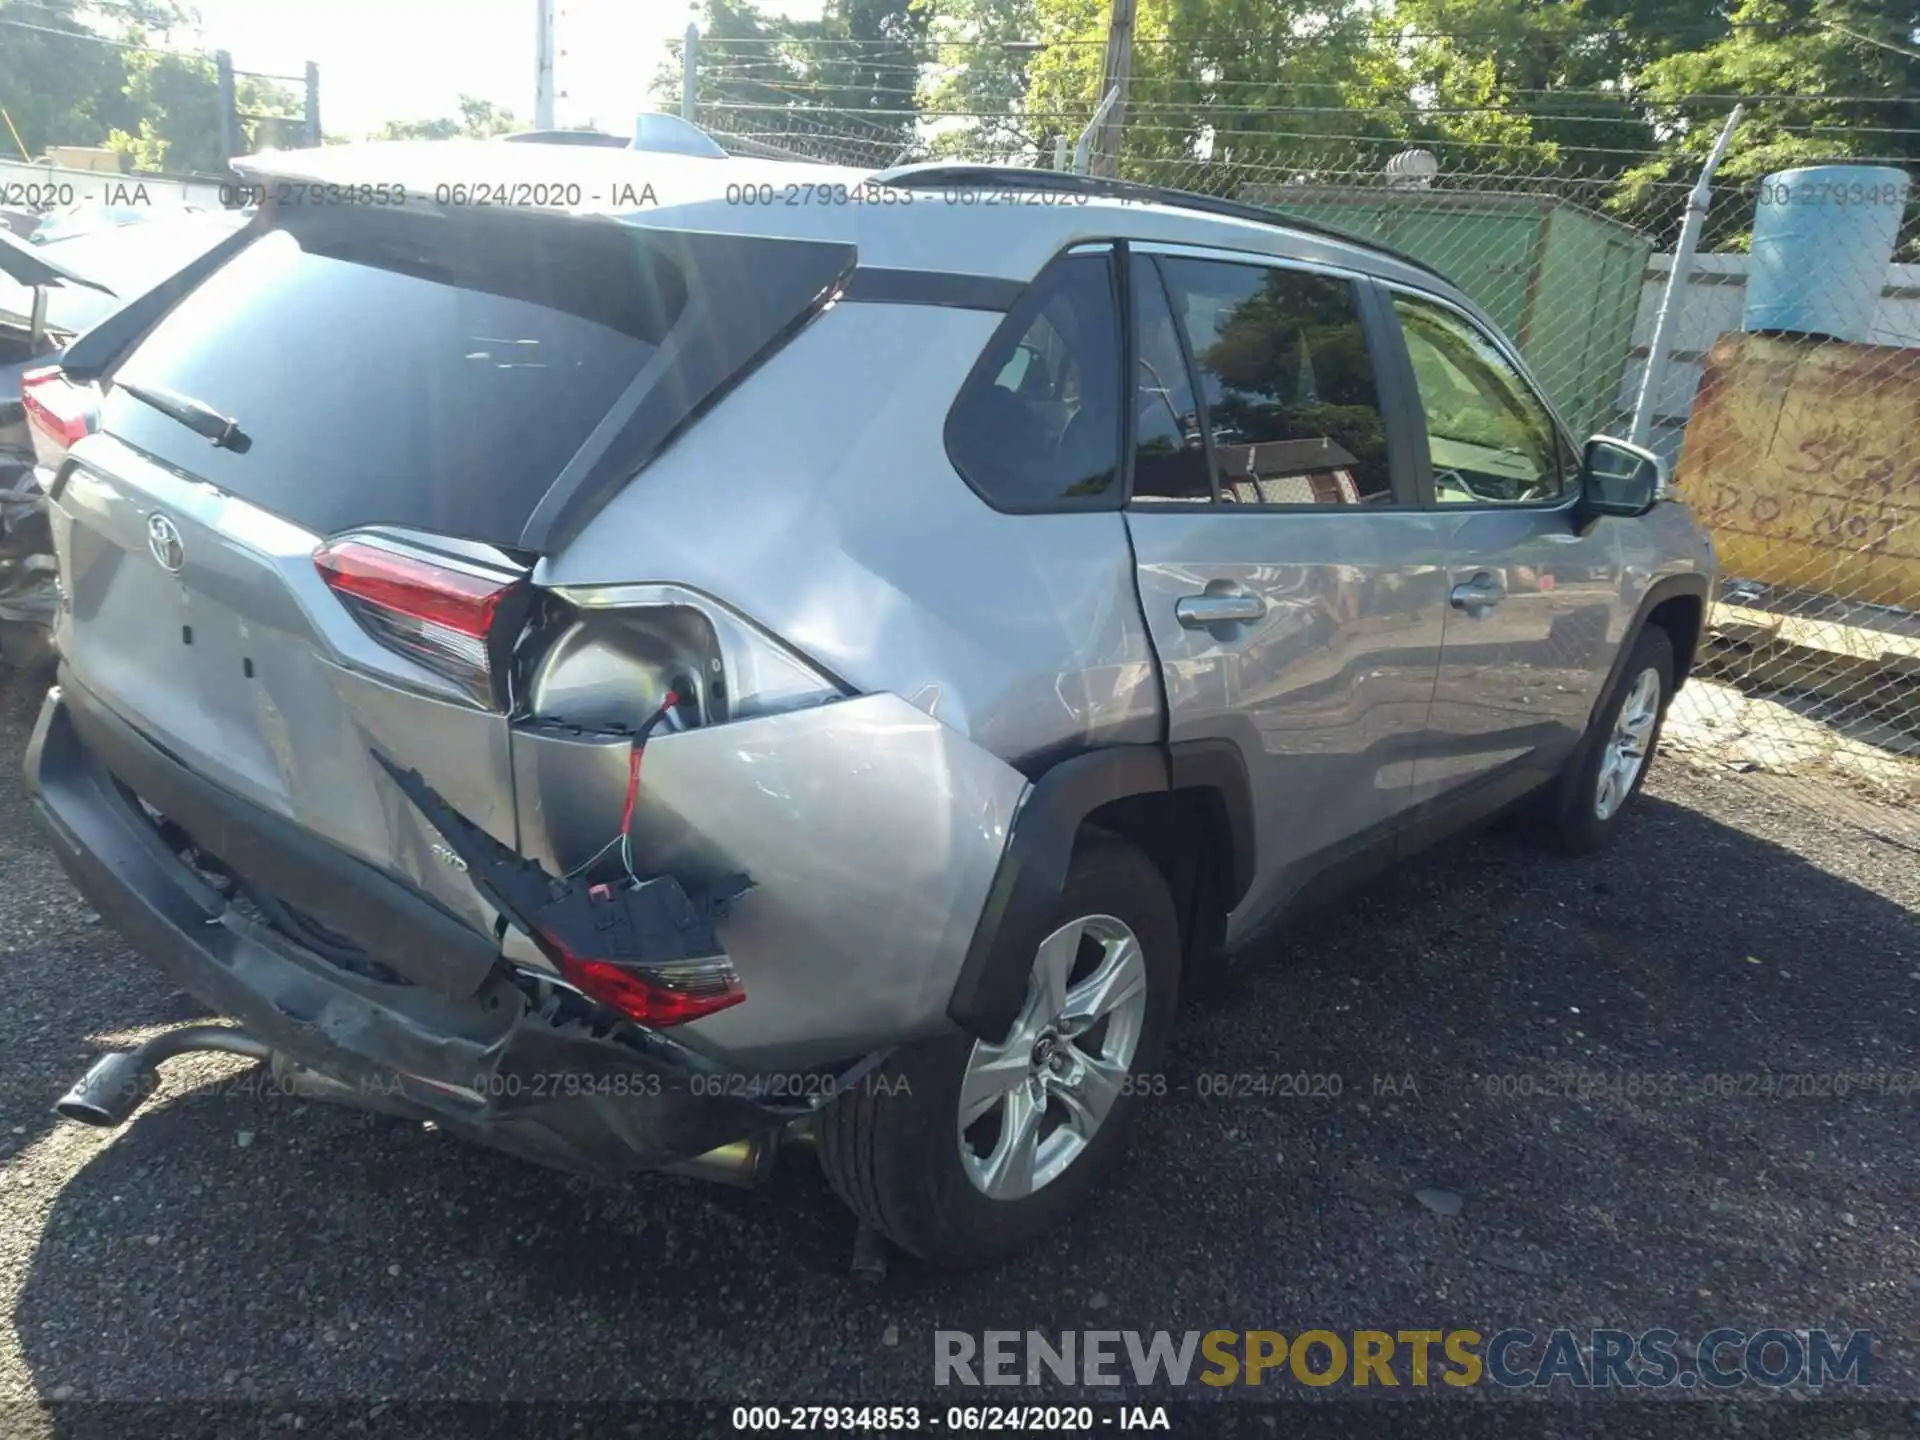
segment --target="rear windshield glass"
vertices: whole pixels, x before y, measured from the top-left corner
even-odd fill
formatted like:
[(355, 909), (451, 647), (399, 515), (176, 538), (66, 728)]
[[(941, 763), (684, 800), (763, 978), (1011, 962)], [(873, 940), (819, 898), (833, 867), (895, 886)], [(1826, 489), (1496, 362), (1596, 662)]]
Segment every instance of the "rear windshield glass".
[(680, 275), (627, 226), (519, 213), (376, 212), (338, 207), (295, 215), (254, 241), (175, 307), (123, 363), (115, 379), (177, 392), (234, 420), (249, 442), (244, 451), (214, 447), (193, 430), (121, 391), (108, 393), (101, 427), (144, 452), (322, 535), (362, 525), (389, 524), (512, 546), (541, 496), (655, 352), (685, 300)]

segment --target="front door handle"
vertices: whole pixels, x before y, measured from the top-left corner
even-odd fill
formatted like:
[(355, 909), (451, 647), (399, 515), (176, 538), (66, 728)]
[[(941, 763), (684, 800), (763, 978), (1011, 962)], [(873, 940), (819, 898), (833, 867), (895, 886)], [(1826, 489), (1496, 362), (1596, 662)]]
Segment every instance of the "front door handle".
[(1499, 578), (1489, 572), (1477, 572), (1469, 581), (1455, 585), (1449, 594), (1452, 606), (1471, 615), (1476, 615), (1497, 604), (1505, 597), (1504, 587)]
[(1175, 606), (1176, 618), (1183, 627), (1198, 630), (1228, 623), (1257, 621), (1265, 615), (1266, 605), (1260, 595), (1243, 594), (1203, 594), (1180, 597)]

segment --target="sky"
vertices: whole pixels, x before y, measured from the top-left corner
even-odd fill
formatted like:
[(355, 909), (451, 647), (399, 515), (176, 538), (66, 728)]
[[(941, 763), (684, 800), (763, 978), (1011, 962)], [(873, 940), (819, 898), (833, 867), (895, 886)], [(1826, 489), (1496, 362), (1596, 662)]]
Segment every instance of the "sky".
[[(175, 46), (230, 51), (236, 68), (298, 77), (309, 60), (319, 65), (322, 124), (327, 132), (359, 136), (390, 120), (417, 120), (452, 115), (463, 92), (491, 100), (531, 124), (534, 99), (536, 0), (189, 0), (201, 13), (199, 33), (169, 37)], [(646, 101), (647, 85), (667, 55), (667, 40), (682, 33), (691, 15), (685, 0), (557, 0), (556, 120), (560, 125), (594, 124), (624, 133)], [(818, 18), (823, 0), (761, 0), (764, 13), (794, 19)]]

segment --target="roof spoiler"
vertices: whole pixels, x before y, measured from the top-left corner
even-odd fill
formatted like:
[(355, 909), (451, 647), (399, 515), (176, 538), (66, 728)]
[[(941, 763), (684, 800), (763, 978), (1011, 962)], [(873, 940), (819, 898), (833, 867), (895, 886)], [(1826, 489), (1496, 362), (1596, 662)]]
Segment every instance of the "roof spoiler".
[(689, 121), (674, 115), (654, 113), (642, 113), (636, 117), (634, 136), (628, 148), (632, 150), (671, 153), (717, 159), (727, 158), (727, 152), (703, 130)]
[(632, 140), (614, 134), (590, 129), (551, 129), (526, 131), (499, 137), (510, 142), (620, 148), (632, 151), (681, 154), (704, 158), (727, 158), (728, 153), (703, 130), (678, 116), (644, 112), (637, 115)]

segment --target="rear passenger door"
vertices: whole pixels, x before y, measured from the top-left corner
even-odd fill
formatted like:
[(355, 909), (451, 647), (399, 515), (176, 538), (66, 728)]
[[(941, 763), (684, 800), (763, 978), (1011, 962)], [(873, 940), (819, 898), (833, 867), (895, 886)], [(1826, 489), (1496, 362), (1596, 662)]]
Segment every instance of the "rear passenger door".
[(1379, 355), (1399, 364), (1381, 291), (1365, 278), (1230, 253), (1140, 243), (1130, 247), (1128, 273), (1132, 327), (1131, 477), (1127, 512), (1142, 604), (1167, 694), (1171, 743), (1223, 739), (1238, 746), (1251, 776), (1259, 855), (1254, 886), (1230, 922), (1231, 943), (1316, 874), (1384, 837), (1411, 798), (1413, 765), (1433, 695), (1446, 599), (1442, 517), (1416, 503), (1413, 424)]
[(1432, 738), (1415, 771), (1416, 799), (1451, 796), (1470, 811), (1494, 809), (1556, 768), (1579, 740), (1606, 676), (1619, 620), (1622, 575), (1616, 540), (1618, 521), (1581, 518), (1576, 509), (1579, 464), (1573, 445), (1506, 346), (1464, 311), (1435, 297), (1394, 289), (1390, 303), (1412, 370), (1422, 430), (1422, 495), (1445, 526), (1448, 597), (1441, 662), (1431, 720)]

